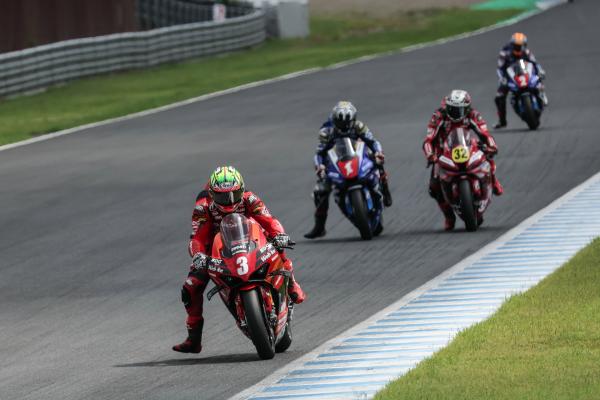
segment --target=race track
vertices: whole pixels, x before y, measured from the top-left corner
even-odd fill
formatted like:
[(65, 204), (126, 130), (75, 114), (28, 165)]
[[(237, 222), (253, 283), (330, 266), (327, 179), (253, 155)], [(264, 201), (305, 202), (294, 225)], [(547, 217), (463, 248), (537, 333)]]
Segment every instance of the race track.
[[(597, 94), (600, 89), (600, 2), (581, 0), (559, 7), (515, 25), (452, 43), (321, 72), (228, 95), (152, 115), (105, 126), (0, 153), (0, 399), (224, 399), (259, 381), (271, 372), (359, 322), (434, 277), (600, 170)], [(258, 361), (252, 345), (237, 329), (220, 301), (207, 302), (204, 352), (197, 356), (179, 355), (170, 348), (184, 337), (185, 313), (179, 297), (189, 260), (186, 250), (193, 199), (215, 166), (229, 162), (240, 168), (250, 189), (260, 194), (299, 244), (292, 254), (300, 281), (310, 297), (295, 313), (295, 340), (289, 352), (270, 361)], [(547, 70), (550, 105), (539, 132), (530, 132), (509, 112), (509, 129), (495, 135), (499, 143), (498, 172), (507, 194), (493, 200), (482, 231), (442, 233), (442, 216), (426, 192), (428, 172), (420, 149), (426, 122), (444, 94), (456, 86), (468, 89), (485, 117), (494, 122), (495, 65), (498, 48), (516, 30), (527, 32), (532, 49)], [(333, 206), (327, 238), (309, 243), (301, 237), (312, 225), (313, 204), (309, 196), (314, 180), (311, 160), (317, 138), (316, 129), (338, 98), (354, 100), (360, 115), (384, 144), (395, 202), (385, 213), (385, 235), (371, 242), (360, 242), (354, 229)]]

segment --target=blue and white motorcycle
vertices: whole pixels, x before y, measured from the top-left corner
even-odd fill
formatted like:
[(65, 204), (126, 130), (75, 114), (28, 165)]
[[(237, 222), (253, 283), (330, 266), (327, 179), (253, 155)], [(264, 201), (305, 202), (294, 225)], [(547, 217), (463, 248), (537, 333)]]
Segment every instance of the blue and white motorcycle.
[(511, 101), (514, 110), (519, 116), (528, 126), (530, 130), (534, 130), (539, 127), (541, 114), (544, 108), (544, 103), (540, 97), (538, 88), (541, 83), (540, 78), (533, 63), (521, 59), (507, 68), (508, 82), (508, 87), (512, 94)]
[(364, 142), (360, 141), (353, 142), (350, 138), (342, 138), (336, 140), (334, 147), (328, 151), (328, 159), (326, 175), (335, 188), (335, 199), (342, 212), (358, 229), (363, 240), (369, 240), (380, 234), (383, 228), (382, 223), (382, 211), (383, 207), (381, 194), (379, 190), (380, 173), (374, 162), (369, 155), (369, 151)]

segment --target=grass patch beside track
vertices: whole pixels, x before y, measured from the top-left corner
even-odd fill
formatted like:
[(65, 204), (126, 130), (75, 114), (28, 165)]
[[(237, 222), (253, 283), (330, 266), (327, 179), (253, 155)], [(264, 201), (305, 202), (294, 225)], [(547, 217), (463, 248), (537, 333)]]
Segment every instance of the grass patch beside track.
[(374, 400), (409, 399), (583, 399), (599, 399), (600, 392), (600, 239), (596, 239), (566, 264), (529, 291), (511, 298), (491, 318), (460, 333), (451, 344), (420, 364), (398, 380), (391, 383), (376, 396)]
[(59, 87), (51, 88), (42, 93), (0, 101), (0, 145), (27, 139), (34, 136), (152, 108), (208, 93), (313, 67), (321, 67), (361, 56), (398, 49), (413, 44), (425, 42), (477, 29), (510, 18), (522, 10), (488, 10), (450, 9), (405, 13), (378, 19), (362, 15), (331, 16), (315, 17), (311, 19), (311, 37), (300, 40), (271, 40), (251, 51), (245, 51), (218, 57), (200, 59), (143, 70), (139, 70), (78, 80)]

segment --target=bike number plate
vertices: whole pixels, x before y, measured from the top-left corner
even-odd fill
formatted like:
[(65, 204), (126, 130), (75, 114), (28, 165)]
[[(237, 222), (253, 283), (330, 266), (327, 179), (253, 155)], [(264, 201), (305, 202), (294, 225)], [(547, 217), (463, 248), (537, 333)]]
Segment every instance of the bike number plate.
[(457, 146), (452, 149), (452, 160), (457, 163), (463, 163), (468, 161), (470, 157), (469, 149), (465, 146)]

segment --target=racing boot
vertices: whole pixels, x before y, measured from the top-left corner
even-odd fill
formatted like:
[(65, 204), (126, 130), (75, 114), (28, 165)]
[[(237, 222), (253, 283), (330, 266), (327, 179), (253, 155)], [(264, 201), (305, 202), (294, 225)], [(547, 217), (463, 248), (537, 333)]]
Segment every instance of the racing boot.
[(543, 104), (546, 108), (547, 105), (548, 107), (549, 101), (544, 89), (543, 88), (539, 90), (539, 96), (543, 103)]
[(495, 129), (499, 129), (503, 128), (507, 126), (506, 113), (506, 96), (498, 96), (496, 97), (495, 98), (495, 103), (497, 108), (497, 112), (499, 120), (494, 127)]
[(456, 217), (450, 205), (446, 203), (438, 203), (439, 206), (445, 217), (444, 228), (445, 231), (450, 231), (454, 229), (456, 220)]
[(295, 279), (294, 274), (294, 269), (291, 260), (286, 257), (285, 253), (279, 253), (284, 262), (284, 269), (290, 272), (290, 275), (288, 287), (288, 294), (290, 298), (293, 303), (298, 304), (302, 303), (305, 299), (305, 293)]
[(183, 342), (172, 347), (173, 350), (178, 352), (185, 353), (200, 353), (202, 349), (201, 342), (202, 337), (203, 321), (200, 321), (197, 327), (190, 329), (188, 327), (188, 337)]
[(383, 226), (380, 222), (380, 224), (378, 224), (376, 228), (375, 228), (373, 232), (373, 236), (377, 237), (378, 236), (383, 232)]
[(300, 286), (296, 281), (294, 278), (293, 273), (290, 279), (290, 280), (288, 288), (288, 294), (293, 303), (298, 304), (302, 303), (305, 300), (306, 296), (304, 292)]
[(483, 215), (479, 214), (477, 218), (477, 222), (478, 226), (481, 226), (483, 223), (484, 222)]
[(388, 177), (386, 172), (382, 171), (382, 174), (380, 180), (382, 189), (383, 199), (383, 203), (385, 207), (389, 207), (391, 206), (393, 201), (392, 198), (391, 193), (389, 189), (388, 182)]
[(315, 216), (315, 224), (312, 230), (304, 235), (305, 238), (312, 239), (325, 236), (326, 235), (326, 231), (325, 226), (327, 217), (326, 215), (324, 216)]
[(492, 179), (494, 181), (492, 182), (493, 188), (493, 194), (497, 196), (501, 196), (503, 193), (503, 187), (498, 180), (494, 175)]

